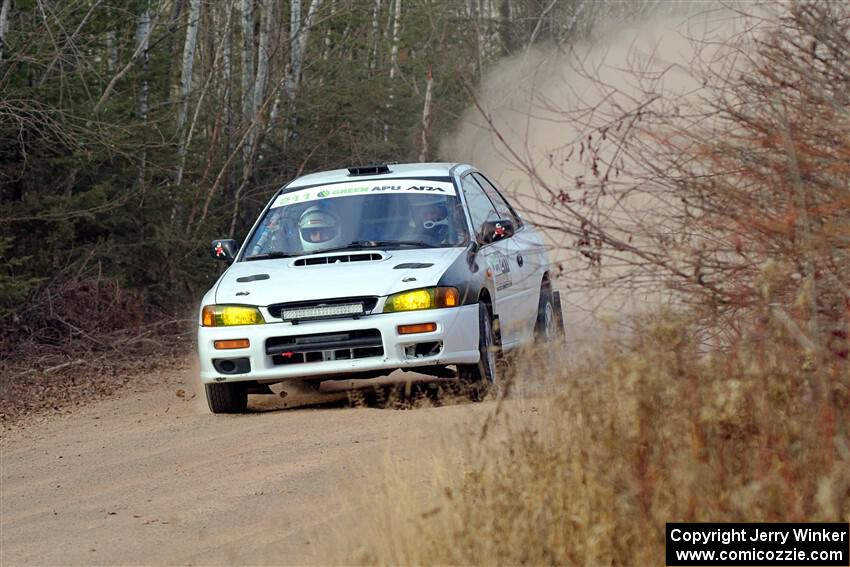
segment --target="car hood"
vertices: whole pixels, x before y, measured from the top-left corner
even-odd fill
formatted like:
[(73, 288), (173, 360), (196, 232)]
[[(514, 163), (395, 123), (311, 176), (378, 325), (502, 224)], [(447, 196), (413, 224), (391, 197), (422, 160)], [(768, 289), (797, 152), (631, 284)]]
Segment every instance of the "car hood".
[[(436, 285), (442, 275), (465, 249), (461, 248), (439, 248), (433, 249), (351, 251), (286, 258), (236, 262), (220, 277), (215, 294), (215, 302), (219, 304), (231, 303), (264, 306), (284, 302), (305, 301), (358, 296), (384, 296), (401, 291)], [(346, 257), (373, 253), (378, 259), (363, 261), (345, 261)], [(321, 261), (326, 258), (331, 263), (305, 266), (300, 264), (306, 259)]]

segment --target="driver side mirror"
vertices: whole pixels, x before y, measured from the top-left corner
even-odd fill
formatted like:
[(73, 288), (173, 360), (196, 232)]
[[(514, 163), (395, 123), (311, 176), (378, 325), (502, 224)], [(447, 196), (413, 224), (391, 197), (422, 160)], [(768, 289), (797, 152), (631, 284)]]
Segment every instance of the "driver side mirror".
[(498, 220), (494, 221), (489, 221), (484, 223), (482, 229), (482, 239), (485, 244), (492, 243), (510, 237), (514, 235), (515, 229), (512, 221), (506, 220)]
[(210, 252), (212, 257), (218, 260), (230, 263), (234, 261), (238, 251), (238, 246), (236, 241), (232, 239), (225, 239), (221, 240), (213, 240), (211, 243)]

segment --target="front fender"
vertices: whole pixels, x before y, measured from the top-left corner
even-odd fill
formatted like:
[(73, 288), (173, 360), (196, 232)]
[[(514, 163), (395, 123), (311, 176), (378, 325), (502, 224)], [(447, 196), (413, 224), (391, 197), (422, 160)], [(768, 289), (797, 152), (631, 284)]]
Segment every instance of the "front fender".
[(455, 260), (444, 272), (436, 285), (454, 287), (458, 289), (460, 293), (462, 305), (468, 305), (477, 303), (483, 289), (487, 289), (491, 297), (495, 297), (492, 278), (487, 278), (487, 267), (481, 263), (477, 244), (471, 244), (464, 253), (460, 254)]

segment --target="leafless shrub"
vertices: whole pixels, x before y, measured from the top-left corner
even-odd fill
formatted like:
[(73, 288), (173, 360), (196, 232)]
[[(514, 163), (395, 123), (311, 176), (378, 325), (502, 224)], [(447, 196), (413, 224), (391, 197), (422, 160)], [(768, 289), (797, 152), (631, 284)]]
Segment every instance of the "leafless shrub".
[(384, 506), (372, 507), (374, 516), (362, 525), (351, 548), (363, 564), (512, 565), (516, 564), (651, 565), (663, 560), (666, 521), (718, 522), (741, 521), (845, 521), (850, 518), (850, 448), (841, 418), (850, 409), (849, 380), (835, 367), (827, 374), (836, 385), (834, 407), (812, 406), (808, 384), (799, 378), (807, 358), (795, 348), (796, 341), (777, 321), (769, 324), (760, 336), (747, 337), (728, 353), (702, 357), (692, 324), (676, 315), (639, 320), (637, 333), (628, 348), (607, 348), (599, 357), (558, 377), (560, 393), (551, 401), (509, 402), (505, 415), (484, 439), (469, 439), (465, 466), (446, 463), (430, 498), (423, 504), (405, 482), (385, 484)]
[[(592, 58), (578, 61), (575, 67), (605, 95), (594, 104), (559, 109), (556, 98), (537, 97), (531, 108), (562, 125), (563, 139), (551, 138), (546, 153), (505, 131), (503, 122), (478, 100), (479, 123), (533, 190), (525, 212), (588, 266), (585, 286), (611, 286), (622, 298), (652, 292), (673, 309), (634, 319), (629, 342), (601, 342), (593, 356), (556, 374), (559, 392), (552, 401), (532, 400), (540, 412), (529, 418), (526, 400), (504, 401), (502, 420), (487, 420), (487, 435), (469, 440), (470, 461), (464, 470), (439, 480), (428, 507), (410, 505), (397, 487), (377, 516), (381, 530), (368, 530), (359, 558), (369, 564), (655, 564), (662, 560), (666, 521), (850, 521), (850, 434), (845, 417), (850, 409), (849, 331), (850, 327), (850, 207), (850, 102), (850, 13), (844, 4), (796, 2), (781, 14), (746, 13), (744, 30), (715, 43), (704, 38), (683, 70), (690, 79), (671, 95), (664, 79), (673, 68), (656, 70), (635, 53), (628, 67), (629, 89), (606, 82)], [(574, 285), (580, 274), (571, 270), (566, 283)]]
[[(846, 359), (848, 284), (848, 181), (850, 177), (850, 141), (847, 137), (850, 47), (847, 6), (827, 3), (799, 3), (785, 13), (710, 11), (684, 19), (682, 36), (658, 45), (628, 44), (629, 32), (610, 48), (622, 50), (609, 57), (606, 49), (576, 46), (564, 76), (562, 56), (522, 64), (523, 73), (513, 91), (532, 85), (517, 108), (496, 107), (476, 96), (475, 138), (490, 141), (508, 167), (500, 176), (515, 181), (513, 187), (529, 218), (548, 232), (555, 256), (564, 262), (563, 286), (582, 287), (578, 302), (593, 294), (592, 308), (604, 308), (610, 294), (630, 300), (651, 298), (653, 305), (671, 304), (695, 308), (702, 316), (715, 346), (738, 336), (753, 321), (764, 291), (756, 287), (765, 269), (774, 274), (769, 294), (776, 313), (787, 312), (807, 339), (802, 342)], [(470, 141), (468, 136), (447, 149), (459, 149)], [(658, 31), (649, 23), (645, 36)]]

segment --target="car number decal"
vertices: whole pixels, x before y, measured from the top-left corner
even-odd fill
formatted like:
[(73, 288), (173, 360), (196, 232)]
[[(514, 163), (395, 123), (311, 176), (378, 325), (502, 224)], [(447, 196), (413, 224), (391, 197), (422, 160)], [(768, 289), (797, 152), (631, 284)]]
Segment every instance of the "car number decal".
[(508, 288), (512, 286), (512, 278), (510, 264), (507, 256), (498, 251), (488, 256), (487, 261), (494, 278), (495, 286), (497, 291)]

